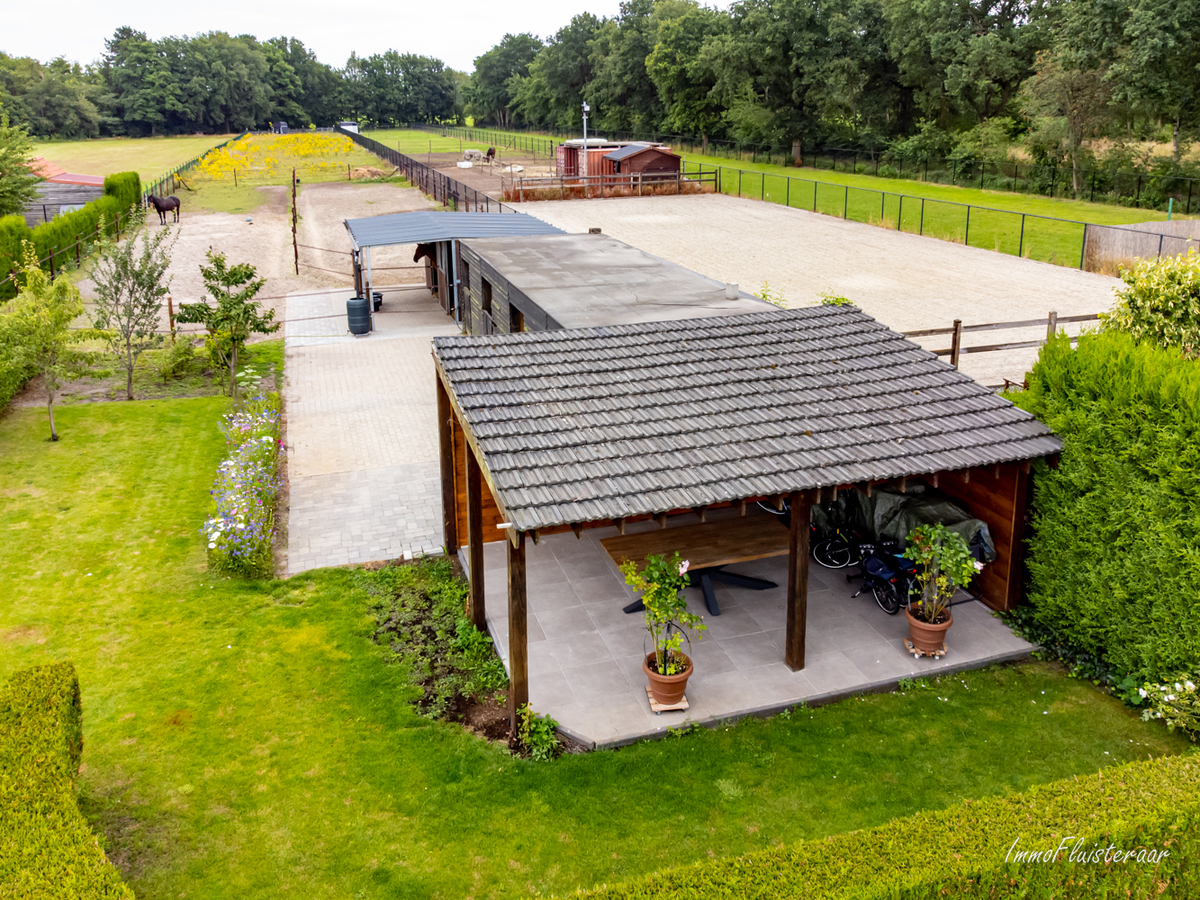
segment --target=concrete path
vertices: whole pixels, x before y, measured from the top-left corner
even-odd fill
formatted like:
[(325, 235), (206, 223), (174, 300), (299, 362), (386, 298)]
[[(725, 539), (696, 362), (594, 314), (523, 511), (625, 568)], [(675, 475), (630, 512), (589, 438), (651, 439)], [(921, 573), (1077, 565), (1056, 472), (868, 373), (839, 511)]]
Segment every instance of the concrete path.
[[(569, 232), (586, 232), (589, 227), (601, 227), (604, 233), (718, 280), (737, 283), (744, 289), (758, 293), (766, 282), (794, 307), (820, 302), (822, 292), (846, 297), (882, 323), (901, 331), (951, 326), (956, 317), (968, 325), (1045, 318), (1052, 309), (1062, 316), (1092, 314), (1110, 309), (1118, 279), (785, 207), (777, 204), (720, 195), (687, 195), (659, 197), (524, 203), (519, 208)], [(1021, 379), (1036, 356), (1036, 349), (963, 355), (961, 369), (985, 384)], [(1032, 328), (968, 334), (964, 346), (1044, 339), (1045, 325)], [(948, 348), (949, 338), (943, 335), (920, 341), (930, 350)]]
[(285, 390), (290, 490), (287, 574), (314, 568), (418, 556), (441, 551), (442, 537), (434, 371), (431, 355), (431, 337), (459, 331), (424, 288), (385, 291), (384, 309), (376, 317), (376, 331), (363, 338), (347, 334), (345, 310), (347, 291), (289, 295), (285, 337), (287, 382)]

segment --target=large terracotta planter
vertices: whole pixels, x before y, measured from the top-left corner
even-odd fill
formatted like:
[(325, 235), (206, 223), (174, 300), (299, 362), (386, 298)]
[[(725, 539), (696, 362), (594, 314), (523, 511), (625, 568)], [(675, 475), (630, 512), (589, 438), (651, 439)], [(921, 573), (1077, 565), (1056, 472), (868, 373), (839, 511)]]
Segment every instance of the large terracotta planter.
[(909, 637), (914, 651), (918, 651), (925, 655), (941, 654), (944, 650), (944, 639), (947, 631), (953, 623), (953, 617), (947, 608), (945, 615), (945, 621), (937, 624), (931, 624), (915, 617), (905, 607), (905, 613), (909, 626)]
[(694, 669), (694, 664), (686, 654), (678, 653), (677, 656), (686, 662), (686, 667), (682, 673), (664, 676), (656, 672), (652, 667), (656, 655), (652, 652), (646, 656), (643, 662), (643, 669), (648, 679), (651, 693), (655, 701), (666, 706), (675, 705), (681, 702), (685, 692), (687, 682)]

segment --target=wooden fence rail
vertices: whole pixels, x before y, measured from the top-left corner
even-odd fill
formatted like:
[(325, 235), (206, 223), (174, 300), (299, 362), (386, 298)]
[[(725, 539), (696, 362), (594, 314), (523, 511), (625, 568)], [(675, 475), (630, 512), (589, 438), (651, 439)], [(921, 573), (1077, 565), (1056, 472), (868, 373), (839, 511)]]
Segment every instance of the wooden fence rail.
[[(971, 325), (963, 325), (962, 320), (956, 319), (952, 326), (903, 332), (904, 337), (917, 338), (944, 335), (951, 335), (951, 344), (949, 348), (930, 351), (939, 356), (949, 356), (951, 365), (958, 369), (961, 354), (992, 352), (1039, 347), (1056, 334), (1060, 325), (1072, 323), (1099, 321), (1101, 317), (1097, 314), (1059, 317), (1056, 311), (1051, 311), (1046, 318)], [(1045, 339), (1007, 342), (985, 345), (963, 346), (962, 335), (970, 333), (1037, 327), (1045, 324), (1047, 330)], [(1075, 342), (1077, 338), (1072, 336), (1071, 341)], [(1006, 378), (1006, 385), (1011, 383)]]

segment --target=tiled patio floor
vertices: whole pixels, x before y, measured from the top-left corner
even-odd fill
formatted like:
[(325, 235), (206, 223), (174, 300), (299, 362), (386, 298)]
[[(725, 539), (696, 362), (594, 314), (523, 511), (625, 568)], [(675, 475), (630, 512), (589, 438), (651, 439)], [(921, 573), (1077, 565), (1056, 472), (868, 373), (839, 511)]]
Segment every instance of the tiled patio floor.
[[(708, 615), (698, 588), (687, 590), (690, 609), (704, 617), (709, 630), (690, 649), (697, 668), (687, 688), (688, 711), (652, 714), (645, 692), (646, 678), (641, 668), (646, 636), (642, 616), (621, 611), (633, 596), (598, 540), (616, 534), (612, 528), (586, 530), (581, 540), (569, 533), (544, 537), (537, 546), (527, 540), (528, 622), (530, 702), (536, 713), (552, 715), (572, 737), (599, 747), (622, 745), (688, 723), (703, 723), (779, 710), (804, 702), (814, 703), (894, 683), (900, 678), (973, 668), (1026, 657), (1033, 649), (976, 600), (953, 606), (954, 623), (947, 637), (948, 654), (942, 659), (914, 659), (901, 645), (908, 629), (903, 615), (887, 616), (867, 592), (851, 600), (857, 585), (847, 584), (843, 570), (829, 570), (811, 563), (805, 669), (793, 673), (783, 663), (787, 560), (785, 556), (733, 566), (730, 570), (774, 580), (781, 587), (755, 592), (715, 583), (721, 616)], [(489, 628), (502, 659), (508, 660), (507, 584), (504, 543), (485, 545), (485, 589)]]

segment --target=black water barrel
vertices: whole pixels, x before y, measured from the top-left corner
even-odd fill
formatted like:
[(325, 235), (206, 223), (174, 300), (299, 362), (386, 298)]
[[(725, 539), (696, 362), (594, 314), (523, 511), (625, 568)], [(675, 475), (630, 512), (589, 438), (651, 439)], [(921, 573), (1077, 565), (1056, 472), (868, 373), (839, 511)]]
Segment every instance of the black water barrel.
[(367, 334), (370, 330), (370, 314), (368, 300), (363, 297), (354, 297), (347, 300), (347, 307), (348, 325), (350, 333), (356, 335)]
[(383, 296), (381, 292), (375, 292), (372, 294), (373, 302), (373, 311), (377, 312), (380, 311), (383, 303)]

